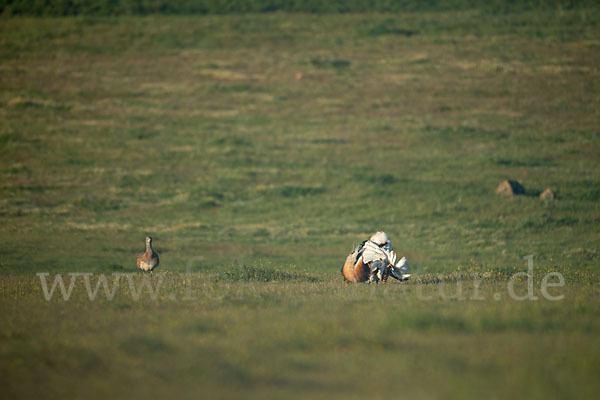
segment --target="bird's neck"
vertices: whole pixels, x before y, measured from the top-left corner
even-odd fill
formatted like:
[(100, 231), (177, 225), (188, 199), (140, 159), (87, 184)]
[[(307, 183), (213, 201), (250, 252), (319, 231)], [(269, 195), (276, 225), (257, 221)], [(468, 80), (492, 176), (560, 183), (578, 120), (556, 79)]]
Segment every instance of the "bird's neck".
[(146, 252), (149, 253), (153, 252), (153, 250), (152, 246), (150, 242), (147, 242), (146, 245)]

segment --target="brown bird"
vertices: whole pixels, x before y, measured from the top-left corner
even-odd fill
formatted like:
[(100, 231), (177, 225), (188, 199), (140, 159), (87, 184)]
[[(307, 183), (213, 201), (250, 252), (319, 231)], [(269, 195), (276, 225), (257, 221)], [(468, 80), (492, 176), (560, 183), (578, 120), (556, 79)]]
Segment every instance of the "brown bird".
[(138, 254), (137, 259), (137, 267), (144, 271), (151, 271), (159, 265), (159, 258), (157, 254), (152, 247), (152, 237), (148, 236), (146, 239), (146, 249), (144, 253)]

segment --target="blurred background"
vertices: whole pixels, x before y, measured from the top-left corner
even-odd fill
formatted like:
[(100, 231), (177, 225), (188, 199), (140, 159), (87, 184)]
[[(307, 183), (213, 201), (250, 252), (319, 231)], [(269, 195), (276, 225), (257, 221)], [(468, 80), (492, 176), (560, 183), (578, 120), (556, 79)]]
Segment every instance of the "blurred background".
[[(589, 2), (555, 2), (271, 1), (104, 1), (4, 1), (1, 7), (2, 109), (2, 271), (73, 270), (102, 271), (134, 269), (131, 253), (143, 249), (144, 236), (151, 233), (168, 269), (181, 270), (189, 257), (204, 255), (207, 269), (232, 262), (249, 263), (265, 260), (325, 271), (336, 269), (351, 246), (382, 228), (414, 266), (441, 270), (472, 262), (500, 267), (520, 263), (521, 255), (534, 253), (545, 262), (558, 258), (575, 266), (597, 262), (598, 222), (598, 9)], [(493, 191), (505, 179), (521, 181), (526, 195), (500, 199)], [(547, 187), (558, 193), (561, 202), (541, 202), (536, 196)]]
[[(399, 388), (416, 398), (506, 397), (517, 392), (535, 398), (589, 396), (597, 392), (598, 275), (600, 232), (600, 8), (596, 1), (434, 1), (191, 0), (179, 1), (113, 0), (0, 0), (0, 272), (2, 276), (3, 376), (16, 398), (39, 393), (22, 385), (41, 375), (49, 378), (44, 391), (68, 397), (82, 396), (73, 376), (95, 390), (96, 397), (127, 393), (127, 387), (145, 396), (210, 394), (214, 396), (396, 396)], [(509, 303), (423, 303), (411, 298), (411, 314), (400, 314), (367, 288), (342, 286), (339, 270), (350, 249), (379, 229), (389, 233), (396, 252), (408, 258), (413, 274), (477, 270), (494, 271), (503, 285), (506, 271), (525, 268), (524, 255), (534, 254), (536, 268), (559, 271), (567, 276), (568, 302), (531, 306)], [(35, 272), (136, 272), (135, 255), (143, 250), (145, 235), (151, 235), (161, 261), (158, 274), (178, 274), (194, 258), (194, 271), (249, 288), (241, 300), (227, 286), (210, 289), (227, 294), (222, 303), (200, 302), (183, 308), (172, 303), (91, 302), (76, 289), (77, 302), (45, 303)], [(521, 182), (525, 193), (505, 196), (494, 192), (505, 179)], [(547, 187), (555, 194), (553, 199), (538, 197)], [(387, 383), (388, 370), (404, 375)], [(181, 285), (179, 275), (171, 275), (170, 285)]]

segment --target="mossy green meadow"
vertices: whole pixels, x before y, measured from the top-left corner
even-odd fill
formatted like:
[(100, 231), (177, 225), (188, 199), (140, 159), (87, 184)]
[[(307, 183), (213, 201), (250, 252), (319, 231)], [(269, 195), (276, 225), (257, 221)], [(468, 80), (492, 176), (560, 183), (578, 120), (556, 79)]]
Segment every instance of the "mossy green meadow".
[[(250, 14), (211, 16), (147, 16), (38, 18), (4, 17), (0, 18), (0, 378), (6, 397), (171, 398), (595, 398), (600, 388), (600, 274), (600, 10), (588, 9), (495, 14), (473, 11), (382, 14)], [(350, 249), (379, 229), (389, 233), (398, 255), (407, 257), (414, 280), (376, 285), (345, 285), (339, 271)], [(87, 273), (93, 288), (100, 277), (123, 276), (112, 300), (102, 290), (90, 301), (82, 275), (74, 279), (72, 296), (65, 302), (58, 287), (47, 302), (38, 273), (45, 273), (49, 287), (58, 273), (69, 286), (69, 273)], [(127, 282), (143, 283), (134, 261), (150, 234), (161, 261), (149, 281), (161, 291), (154, 299), (147, 287), (135, 301)], [(528, 271), (527, 255), (534, 255), (533, 291), (538, 301), (512, 299), (507, 288), (514, 273)], [(504, 179), (517, 179), (527, 190), (522, 196), (497, 196), (493, 190)], [(547, 289), (556, 302), (542, 295), (541, 280), (552, 271), (564, 276), (564, 285)], [(557, 193), (555, 201), (541, 201), (538, 194), (548, 187)], [(514, 282), (517, 294), (527, 293), (528, 281), (522, 276)]]

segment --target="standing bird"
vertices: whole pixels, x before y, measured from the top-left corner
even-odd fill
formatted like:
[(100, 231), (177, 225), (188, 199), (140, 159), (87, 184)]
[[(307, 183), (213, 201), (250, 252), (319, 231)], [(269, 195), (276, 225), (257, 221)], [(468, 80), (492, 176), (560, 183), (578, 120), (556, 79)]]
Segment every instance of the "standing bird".
[(140, 253), (137, 257), (137, 267), (143, 271), (148, 271), (152, 272), (154, 268), (156, 268), (159, 264), (159, 258), (157, 254), (152, 247), (152, 237), (148, 236), (146, 239), (146, 249), (144, 253)]

